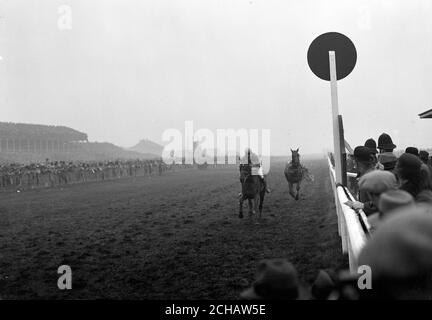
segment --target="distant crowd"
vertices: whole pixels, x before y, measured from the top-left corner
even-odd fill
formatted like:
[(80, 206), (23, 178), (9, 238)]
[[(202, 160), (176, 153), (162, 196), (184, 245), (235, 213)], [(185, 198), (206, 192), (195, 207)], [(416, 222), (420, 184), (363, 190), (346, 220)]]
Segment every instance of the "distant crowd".
[(97, 162), (71, 162), (59, 161), (51, 162), (47, 159), (44, 163), (19, 164), (15, 163), (0, 165), (0, 190), (15, 190), (19, 191), (29, 189), (45, 187), (53, 187), (76, 183), (83, 183), (93, 181), (99, 181), (129, 177), (144, 176), (161, 175), (165, 172), (174, 170), (174, 166), (166, 165), (162, 160), (124, 160)]
[(394, 152), (396, 147), (389, 135), (384, 133), (379, 136), (377, 145), (374, 139), (368, 139), (363, 146), (357, 146), (349, 157), (347, 166), (350, 172), (355, 172), (358, 176), (351, 182), (351, 189), (356, 196), (357, 201), (349, 201), (344, 204), (355, 210), (363, 210), (367, 217), (371, 226), (370, 235), (357, 260), (357, 265), (368, 268), (371, 272), (369, 281), (364, 276), (366, 272), (352, 274), (346, 270), (319, 270), (315, 281), (311, 284), (305, 284), (300, 281), (295, 267), (286, 259), (273, 259), (262, 261), (258, 267), (256, 280), (249, 289), (242, 292), (241, 297), (245, 299), (280, 299), (284, 300), (299, 299), (347, 300), (370, 299), (432, 299), (432, 170), (430, 156), (426, 150), (419, 150), (415, 147), (407, 147), (404, 153), (399, 156)]

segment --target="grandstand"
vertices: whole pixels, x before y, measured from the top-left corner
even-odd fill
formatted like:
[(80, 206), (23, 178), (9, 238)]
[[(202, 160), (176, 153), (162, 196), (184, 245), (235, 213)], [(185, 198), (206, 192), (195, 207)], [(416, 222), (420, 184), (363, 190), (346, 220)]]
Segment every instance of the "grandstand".
[(67, 152), (72, 150), (74, 142), (84, 141), (88, 140), (87, 134), (78, 131), (64, 126), (58, 126), (31, 124), (16, 123), (0, 122), (0, 152), (5, 153), (13, 152), (14, 153), (38, 153)]
[(127, 150), (110, 143), (89, 142), (87, 134), (65, 126), (31, 124), (0, 122), (0, 163), (22, 163), (45, 162), (46, 158), (52, 161), (99, 161), (129, 159), (156, 159), (157, 155)]

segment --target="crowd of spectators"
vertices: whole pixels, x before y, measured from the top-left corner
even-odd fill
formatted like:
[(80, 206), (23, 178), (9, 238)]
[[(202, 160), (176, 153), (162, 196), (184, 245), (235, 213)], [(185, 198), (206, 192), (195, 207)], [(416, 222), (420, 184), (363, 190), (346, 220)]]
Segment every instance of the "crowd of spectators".
[(160, 160), (124, 160), (97, 162), (73, 162), (59, 161), (51, 162), (47, 159), (44, 163), (37, 163), (25, 164), (13, 163), (0, 165), (0, 191), (10, 190), (19, 191), (44, 187), (52, 187), (78, 183), (83, 183), (91, 181), (99, 181), (129, 177), (160, 175), (169, 170), (174, 170), (174, 166), (167, 165)]
[(364, 145), (356, 147), (347, 164), (348, 170), (357, 174), (350, 189), (356, 195), (357, 201), (349, 201), (344, 204), (355, 210), (363, 210), (371, 227), (369, 236), (357, 259), (357, 266), (367, 267), (371, 270), (369, 286), (359, 286), (361, 273), (352, 273), (347, 270), (319, 270), (315, 281), (311, 284), (305, 284), (300, 281), (294, 266), (287, 259), (272, 259), (261, 262), (258, 267), (256, 280), (250, 288), (241, 293), (243, 299), (319, 299), (334, 300), (383, 299), (432, 299), (432, 171), (430, 154), (425, 150), (419, 150), (415, 147), (409, 146), (399, 157), (395, 152), (396, 146), (388, 134), (382, 133), (378, 139), (378, 144), (372, 139), (368, 139)]

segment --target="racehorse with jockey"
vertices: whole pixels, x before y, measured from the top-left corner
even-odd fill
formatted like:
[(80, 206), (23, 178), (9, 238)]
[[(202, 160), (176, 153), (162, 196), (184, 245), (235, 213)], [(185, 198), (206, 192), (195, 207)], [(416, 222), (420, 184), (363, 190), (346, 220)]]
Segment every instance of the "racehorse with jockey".
[(266, 192), (270, 192), (266, 185), (266, 181), (260, 159), (257, 155), (253, 153), (251, 149), (247, 148), (245, 151), (245, 156), (240, 159), (240, 180), (242, 188), (242, 192), (239, 195), (239, 218), (243, 218), (243, 202), (248, 199), (249, 207), (249, 214), (251, 215), (255, 213), (255, 209), (259, 208), (259, 218), (262, 215), (263, 203)]
[(240, 164), (243, 165), (249, 165), (252, 169), (252, 175), (256, 175), (260, 177), (263, 184), (266, 192), (269, 193), (271, 192), (267, 185), (266, 177), (265, 176), (263, 172), (263, 169), (261, 161), (257, 154), (254, 153), (251, 148), (247, 148), (246, 147), (244, 156), (240, 159)]

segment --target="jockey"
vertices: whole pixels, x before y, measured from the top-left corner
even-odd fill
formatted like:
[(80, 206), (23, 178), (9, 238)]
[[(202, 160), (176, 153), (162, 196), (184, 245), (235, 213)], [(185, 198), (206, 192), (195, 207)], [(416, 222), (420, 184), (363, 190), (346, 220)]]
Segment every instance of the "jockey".
[(260, 176), (264, 186), (266, 192), (270, 194), (270, 190), (267, 186), (267, 184), (264, 173), (263, 174), (263, 169), (261, 161), (257, 155), (249, 148), (245, 148), (245, 155), (240, 159), (240, 163), (243, 164), (247, 164), (251, 165), (251, 169), (252, 175), (256, 175)]

